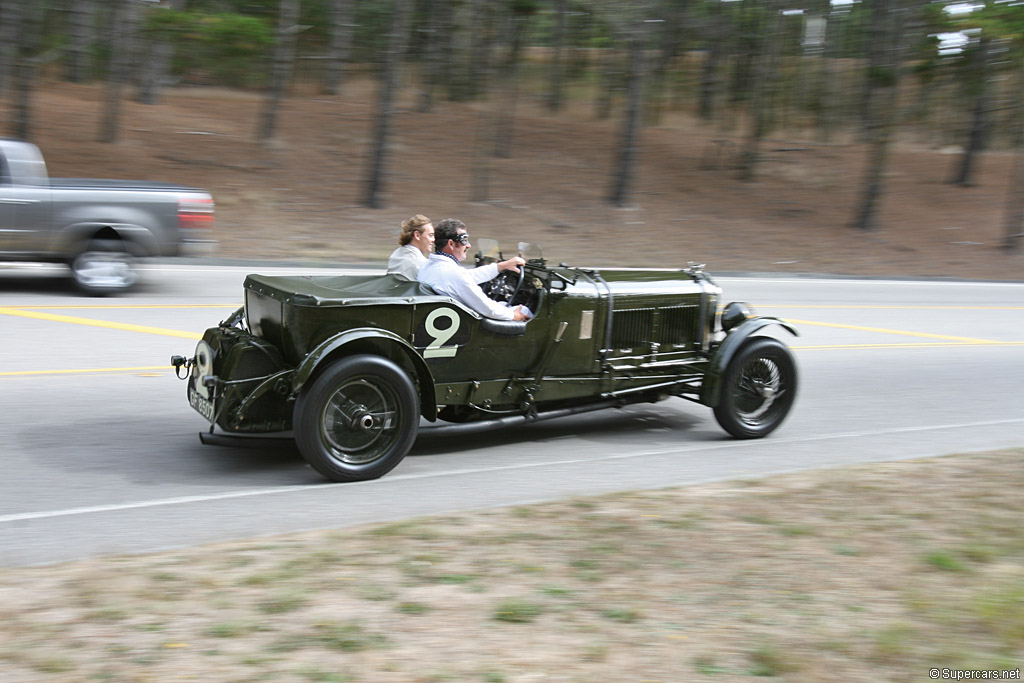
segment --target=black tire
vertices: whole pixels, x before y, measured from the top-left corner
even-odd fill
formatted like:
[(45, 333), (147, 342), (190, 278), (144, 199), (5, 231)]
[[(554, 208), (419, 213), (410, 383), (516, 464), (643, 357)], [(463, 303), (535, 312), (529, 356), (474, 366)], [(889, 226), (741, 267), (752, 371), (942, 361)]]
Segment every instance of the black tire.
[(331, 364), (301, 393), (295, 405), (293, 423), (296, 442), (305, 460), (324, 477), (336, 483), (375, 479), (389, 472), (401, 462), (416, 439), (419, 420), (419, 397), (409, 376), (391, 360), (375, 355), (348, 356)]
[(773, 432), (787, 416), (795, 400), (797, 387), (797, 372), (795, 362), (788, 348), (780, 341), (767, 337), (755, 337), (747, 342), (732, 359), (723, 374), (721, 395), (718, 404), (714, 408), (715, 417), (722, 428), (734, 437), (741, 439), (761, 438)]
[(120, 240), (112, 239), (90, 241), (84, 250), (70, 262), (70, 266), (73, 279), (77, 288), (84, 293), (91, 296), (104, 296), (128, 291), (138, 280), (138, 274), (135, 268), (135, 259)]

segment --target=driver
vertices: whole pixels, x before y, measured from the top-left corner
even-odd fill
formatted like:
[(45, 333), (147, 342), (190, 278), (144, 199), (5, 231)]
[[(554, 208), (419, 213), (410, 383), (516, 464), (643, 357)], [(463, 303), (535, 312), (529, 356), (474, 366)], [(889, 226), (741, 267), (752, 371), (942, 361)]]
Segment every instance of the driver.
[(459, 265), (466, 257), (471, 244), (465, 224), (458, 219), (448, 218), (439, 222), (435, 228), (435, 251), (419, 271), (418, 280), (440, 293), (453, 297), (485, 317), (503, 320), (526, 321), (532, 316), (529, 310), (522, 306), (511, 307), (506, 303), (496, 302), (488, 298), (477, 285), (492, 279), (501, 271), (510, 270), (517, 272), (526, 264), (523, 258), (517, 256), (498, 263), (493, 263), (470, 270)]

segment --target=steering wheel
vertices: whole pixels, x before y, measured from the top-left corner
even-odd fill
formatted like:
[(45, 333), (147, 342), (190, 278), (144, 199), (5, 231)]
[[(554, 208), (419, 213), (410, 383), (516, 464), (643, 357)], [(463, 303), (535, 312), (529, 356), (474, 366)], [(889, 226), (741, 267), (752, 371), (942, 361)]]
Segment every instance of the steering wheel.
[(525, 280), (525, 266), (521, 266), (518, 273), (513, 270), (506, 270), (501, 272), (493, 279), (480, 285), (484, 292), (490, 299), (500, 302), (511, 303), (522, 288)]

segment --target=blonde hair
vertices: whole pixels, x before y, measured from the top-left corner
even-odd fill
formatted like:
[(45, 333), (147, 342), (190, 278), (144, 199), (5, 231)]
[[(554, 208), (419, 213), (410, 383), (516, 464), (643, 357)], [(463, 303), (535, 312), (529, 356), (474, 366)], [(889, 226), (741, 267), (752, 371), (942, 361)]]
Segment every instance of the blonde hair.
[(411, 241), (415, 232), (422, 231), (424, 225), (431, 224), (431, 220), (422, 214), (416, 214), (416, 215), (402, 222), (401, 227), (402, 231), (399, 237), (399, 244), (402, 246), (408, 245)]

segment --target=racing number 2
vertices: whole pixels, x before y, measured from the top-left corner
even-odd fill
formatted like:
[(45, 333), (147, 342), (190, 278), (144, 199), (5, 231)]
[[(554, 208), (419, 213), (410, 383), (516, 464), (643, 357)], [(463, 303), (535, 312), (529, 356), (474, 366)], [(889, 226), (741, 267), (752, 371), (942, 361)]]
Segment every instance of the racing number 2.
[[(458, 331), (460, 324), (460, 318), (457, 312), (449, 308), (440, 308), (430, 312), (425, 321), (425, 331), (433, 339), (424, 350), (423, 358), (452, 357), (458, 352), (458, 345), (444, 346)], [(449, 325), (443, 328), (438, 328), (437, 323), (440, 319), (448, 319)]]

